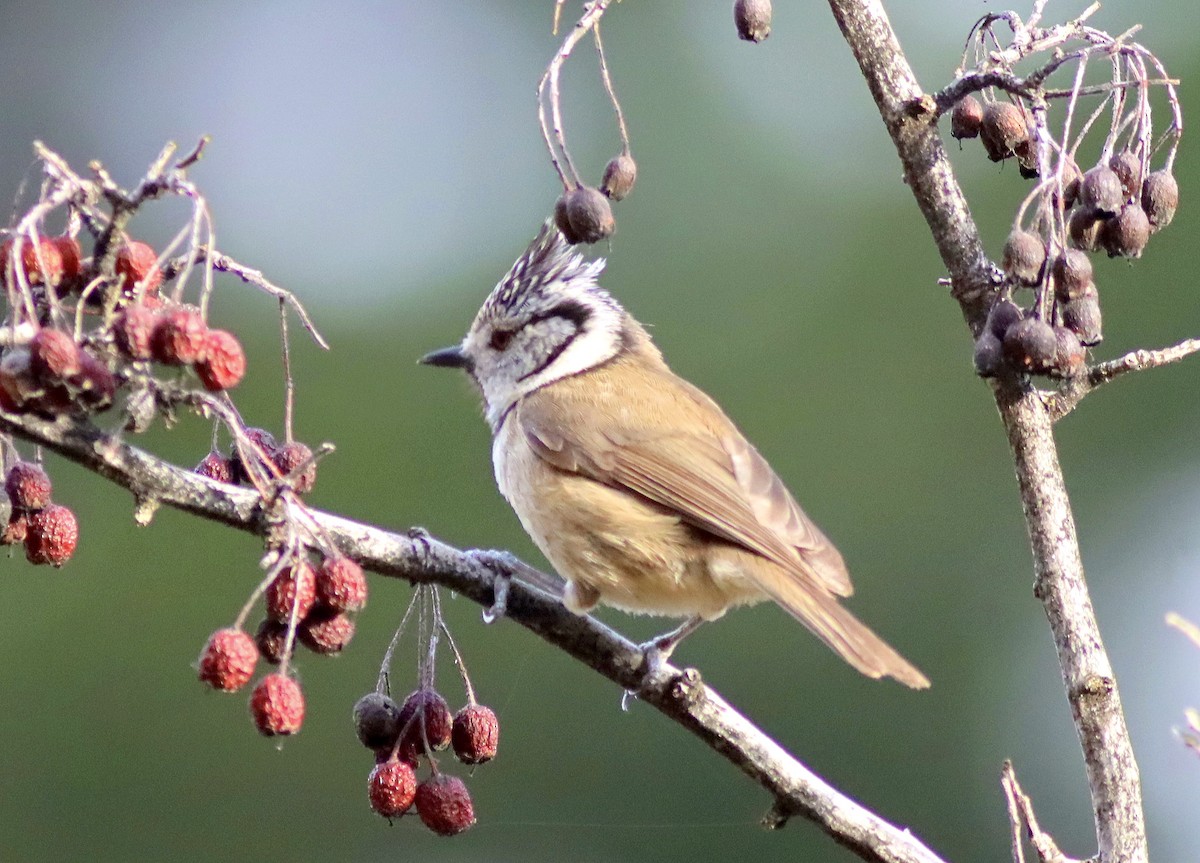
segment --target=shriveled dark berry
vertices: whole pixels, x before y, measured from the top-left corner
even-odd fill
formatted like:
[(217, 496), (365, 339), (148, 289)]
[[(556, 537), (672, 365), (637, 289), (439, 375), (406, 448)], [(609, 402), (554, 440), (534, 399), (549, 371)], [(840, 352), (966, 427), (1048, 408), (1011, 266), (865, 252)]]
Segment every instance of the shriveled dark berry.
[(193, 470), (196, 473), (222, 483), (233, 483), (231, 463), (228, 458), (216, 451), (210, 451)]
[(395, 745), (401, 729), (399, 722), (400, 709), (392, 698), (380, 692), (370, 692), (360, 698), (354, 705), (352, 714), (356, 734), (363, 745), (371, 750), (390, 749)]
[(288, 627), (286, 623), (281, 623), (266, 617), (258, 626), (254, 638), (256, 644), (263, 659), (272, 664), (277, 665), (281, 662), (285, 652)]
[[(1079, 197), (1083, 175), (1077, 164), (1072, 160), (1066, 160), (1062, 168), (1062, 175), (1063, 209), (1068, 210), (1073, 207)], [(1056, 188), (1051, 199), (1057, 204), (1058, 196)]]
[(1063, 326), (1059, 326), (1054, 329), (1057, 344), (1057, 348), (1054, 361), (1050, 370), (1050, 374), (1056, 377), (1065, 378), (1073, 377), (1083, 369), (1085, 358), (1085, 351), (1077, 335), (1071, 330)]
[(983, 107), (975, 96), (968, 94), (954, 104), (951, 114), (951, 135), (957, 139), (972, 139), (979, 136), (983, 120)]
[(1141, 161), (1131, 150), (1124, 150), (1110, 157), (1109, 166), (1121, 182), (1123, 193), (1123, 199), (1127, 201), (1135, 199), (1137, 194), (1141, 187)]
[(770, 35), (772, 16), (772, 5), (770, 0), (735, 0), (733, 10), (735, 25), (740, 39), (757, 43), (763, 41)]
[[(268, 431), (257, 427), (249, 427), (244, 430), (246, 436), (262, 453), (268, 459), (272, 459), (277, 448), (276, 438)], [(231, 445), (230, 456), (231, 470), (234, 481), (238, 483), (250, 483), (250, 477), (243, 463), (236, 442)]]
[(434, 750), (441, 750), (450, 745), (452, 732), (452, 716), (444, 698), (434, 690), (427, 688), (420, 688), (411, 693), (402, 704), (399, 720), (402, 736), (401, 748), (419, 752), (426, 751), (425, 742)]
[(483, 764), (495, 757), (498, 746), (499, 725), (495, 713), (488, 707), (477, 704), (467, 704), (455, 715), (452, 730), (452, 745), (456, 756), (465, 764)]
[(1068, 234), (1071, 245), (1077, 249), (1084, 251), (1095, 251), (1099, 249), (1100, 235), (1106, 217), (1093, 208), (1087, 207), (1081, 207), (1073, 211), (1068, 221)]
[(1093, 268), (1089, 257), (1085, 252), (1075, 249), (1068, 249), (1054, 259), (1053, 272), (1056, 296), (1061, 300), (1065, 301), (1082, 295), (1088, 288), (1093, 287)]
[(1010, 299), (1004, 298), (995, 301), (989, 311), (986, 328), (999, 339), (1003, 338), (1009, 327), (1023, 318), (1023, 313), (1020, 307)]
[(1094, 288), (1085, 292), (1080, 296), (1061, 305), (1063, 325), (1077, 335), (1082, 345), (1090, 347), (1099, 344), (1102, 340), (1102, 319), (1098, 293)]
[(1038, 163), (1038, 151), (1032, 130), (1028, 139), (1015, 147), (1014, 154), (1017, 159), (1020, 176), (1025, 179), (1032, 179), (1040, 177), (1040, 169)]
[(1152, 230), (1157, 231), (1167, 226), (1173, 219), (1178, 206), (1179, 196), (1178, 184), (1172, 173), (1165, 168), (1149, 174), (1144, 181), (1141, 193), (1141, 205), (1147, 215)]
[(635, 184), (637, 173), (637, 164), (628, 153), (622, 153), (610, 160), (605, 167), (601, 184), (599, 188), (602, 194), (615, 201), (621, 201), (629, 194)]
[(86, 349), (80, 349), (80, 372), (69, 381), (78, 392), (80, 400), (87, 409), (94, 411), (104, 411), (112, 406), (116, 394), (117, 380), (106, 364), (96, 357)]
[(1110, 257), (1140, 258), (1150, 236), (1151, 228), (1147, 215), (1140, 205), (1131, 203), (1124, 206), (1117, 215), (1106, 220), (1101, 230), (1100, 241)]
[(566, 216), (572, 230), (580, 242), (586, 244), (595, 243), (612, 235), (615, 229), (615, 221), (609, 201), (599, 190), (588, 186), (581, 186), (568, 193), (566, 197)]
[(30, 342), (30, 368), (36, 378), (43, 383), (49, 385), (62, 383), (81, 371), (80, 347), (71, 335), (61, 330), (49, 327), (42, 327), (34, 336)]
[(1019, 370), (1034, 374), (1045, 373), (1053, 364), (1057, 349), (1057, 341), (1051, 326), (1037, 317), (1029, 316), (1011, 326), (1006, 333), (1003, 342), (1004, 357), (1011, 365)]
[(1098, 165), (1088, 170), (1084, 175), (1081, 187), (1080, 200), (1083, 206), (1093, 208), (1103, 215), (1113, 215), (1121, 210), (1124, 200), (1124, 190), (1120, 179), (1112, 169), (1105, 165)]
[(317, 476), (317, 463), (312, 457), (312, 450), (306, 445), (297, 441), (292, 441), (277, 448), (272, 454), (272, 460), (284, 477), (292, 477), (294, 491), (300, 494), (307, 494), (314, 488)]
[(980, 133), (982, 141), (989, 158), (993, 161), (999, 162), (1014, 155), (1018, 147), (1030, 139), (1023, 110), (1015, 104), (1008, 102), (989, 102), (984, 109)]
[(1004, 358), (1001, 340), (986, 327), (975, 340), (973, 351), (973, 363), (976, 373), (982, 377), (993, 377), (998, 374), (1003, 364)]
[(553, 215), (554, 223), (568, 244), (575, 245), (581, 242), (581, 238), (570, 224), (567, 214), (567, 200), (571, 192), (567, 191), (556, 200)]
[(1017, 283), (1030, 286), (1038, 284), (1041, 280), (1041, 276), (1046, 257), (1045, 245), (1042, 238), (1016, 227), (1009, 235), (1004, 246), (1002, 258), (1003, 266), (1010, 279)]

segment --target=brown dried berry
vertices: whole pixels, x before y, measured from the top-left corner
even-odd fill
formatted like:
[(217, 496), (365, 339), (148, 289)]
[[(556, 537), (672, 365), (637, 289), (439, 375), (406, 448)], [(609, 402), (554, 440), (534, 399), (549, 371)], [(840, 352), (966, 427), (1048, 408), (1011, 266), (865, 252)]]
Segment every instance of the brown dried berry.
[(1099, 165), (1088, 170), (1084, 175), (1081, 186), (1080, 199), (1082, 205), (1096, 210), (1103, 215), (1111, 215), (1117, 213), (1122, 207), (1124, 200), (1124, 189), (1118, 176), (1110, 167)]
[(435, 751), (444, 749), (450, 745), (452, 733), (452, 717), (445, 699), (433, 689), (422, 688), (410, 693), (402, 705), (399, 720), (403, 737), (400, 748), (418, 752), (426, 752), (425, 741)]
[(14, 464), (7, 472), (5, 478), (5, 491), (14, 509), (25, 511), (34, 511), (43, 509), (50, 503), (52, 488), (51, 480), (46, 472), (39, 464), (21, 461)]
[(142, 283), (142, 298), (156, 295), (162, 280), (162, 274), (157, 264), (157, 255), (152, 247), (140, 241), (129, 241), (121, 246), (117, 251), (114, 264), (114, 271), (122, 286), (123, 293), (127, 296), (134, 296), (137, 284)]
[(1091, 347), (1102, 342), (1102, 319), (1098, 293), (1094, 288), (1085, 292), (1080, 296), (1061, 305), (1063, 325), (1077, 335), (1082, 345)]
[(416, 776), (413, 767), (397, 758), (392, 758), (382, 763), (376, 764), (369, 775), (368, 784), (368, 797), (372, 809), (380, 815), (389, 819), (401, 816), (413, 805), (417, 788)]
[(499, 730), (497, 717), (490, 708), (477, 704), (467, 704), (454, 717), (452, 731), (452, 746), (457, 757), (463, 762), (469, 764), (480, 764), (489, 761), (496, 756)]
[(635, 183), (637, 174), (637, 164), (628, 153), (622, 153), (609, 161), (605, 168), (601, 184), (599, 188), (602, 194), (615, 201), (621, 201), (630, 193)]
[(951, 114), (951, 135), (958, 140), (975, 138), (979, 136), (983, 118), (983, 107), (977, 98), (972, 95), (967, 95), (954, 104)]
[(78, 526), (74, 513), (66, 506), (52, 504), (28, 516), (28, 528), (25, 540), (26, 559), (32, 564), (49, 564), (58, 568), (71, 558), (76, 548), (78, 537)]
[(158, 319), (158, 313), (144, 304), (139, 303), (126, 306), (116, 317), (113, 322), (113, 334), (115, 343), (119, 351), (127, 358), (133, 360), (148, 360), (152, 358), (151, 337)]
[(1008, 236), (1003, 251), (1003, 266), (1010, 279), (1017, 283), (1032, 286), (1039, 283), (1046, 256), (1045, 245), (1040, 237), (1016, 227)]
[(295, 609), (296, 620), (303, 620), (313, 608), (316, 596), (315, 587), (315, 576), (311, 566), (305, 561), (298, 560), (283, 569), (270, 584), (265, 593), (266, 614), (272, 619), (281, 623), (288, 623)]
[(326, 655), (333, 655), (341, 652), (352, 639), (355, 632), (355, 622), (351, 617), (343, 613), (321, 609), (317, 609), (310, 613), (300, 624), (297, 630), (297, 636), (303, 645), (315, 653)]
[(293, 441), (278, 447), (272, 454), (272, 460), (284, 478), (292, 476), (293, 489), (300, 494), (307, 494), (314, 488), (317, 476), (317, 464), (309, 447), (301, 442)]
[[(20, 275), (16, 275), (16, 279), (10, 282), (10, 266), (24, 274), (25, 281), (31, 285), (49, 284), (56, 285), (62, 277), (63, 266), (61, 255), (54, 243), (44, 237), (36, 244), (27, 237), (19, 236), (5, 241), (0, 247), (0, 280), (15, 287), (20, 284)], [(12, 261), (14, 247), (18, 242), (20, 246), (17, 261)]]
[(1106, 220), (1101, 230), (1100, 241), (1110, 257), (1139, 258), (1150, 237), (1151, 229), (1148, 217), (1140, 205), (1131, 203), (1124, 206), (1117, 215)]
[(1068, 222), (1068, 233), (1071, 244), (1076, 248), (1085, 251), (1096, 251), (1099, 247), (1099, 238), (1105, 217), (1092, 207), (1081, 207), (1073, 212)]
[(286, 623), (281, 623), (265, 618), (259, 625), (254, 636), (254, 640), (263, 659), (271, 664), (278, 665), (282, 660), (285, 651), (288, 628)]
[(49, 238), (48, 242), (53, 245), (60, 255), (62, 276), (64, 280), (73, 280), (80, 275), (82, 268), (82, 252), (78, 240), (69, 236), (64, 235)]
[(198, 311), (184, 307), (159, 314), (151, 334), (151, 352), (154, 359), (161, 363), (169, 365), (189, 365), (204, 360), (208, 328)]
[(316, 570), (316, 585), (318, 604), (333, 611), (359, 611), (365, 606), (368, 592), (367, 583), (363, 570), (356, 562), (345, 556), (326, 556)]
[(305, 701), (300, 685), (291, 678), (279, 673), (274, 673), (264, 677), (252, 692), (249, 704), (252, 719), (259, 732), (265, 736), (278, 736), (295, 734), (302, 727), (305, 711)]
[(103, 411), (112, 406), (115, 397), (117, 386), (116, 378), (104, 363), (85, 349), (80, 349), (81, 370), (78, 375), (71, 379), (70, 383), (78, 392), (82, 404), (90, 410)]
[(1014, 153), (1017, 158), (1019, 173), (1022, 178), (1033, 179), (1040, 176), (1040, 170), (1038, 164), (1038, 153), (1032, 129), (1028, 134), (1028, 139), (1015, 146)]
[[(249, 427), (244, 430), (246, 436), (262, 453), (268, 459), (272, 459), (277, 446), (274, 436), (267, 430), (256, 427)], [(230, 458), (232, 475), (235, 482), (242, 483), (250, 483), (250, 478), (241, 459), (236, 442), (231, 445)]]
[(65, 382), (67, 378), (78, 374), (81, 370), (80, 348), (71, 335), (61, 330), (43, 326), (30, 341), (30, 367), (35, 377), (46, 385)]
[[(1073, 161), (1068, 161), (1063, 164), (1062, 171), (1063, 210), (1071, 209), (1078, 199), (1083, 175), (1077, 164)], [(1057, 206), (1058, 194), (1057, 187), (1052, 195), (1052, 199)]]
[(1012, 156), (1020, 145), (1028, 141), (1028, 129), (1023, 111), (1017, 105), (1007, 102), (989, 102), (984, 109), (980, 133), (986, 152), (991, 160), (998, 162)]
[(1057, 342), (1052, 327), (1037, 317), (1029, 316), (1011, 326), (1006, 333), (1002, 343), (1005, 357), (1011, 365), (1019, 370), (1035, 374), (1041, 374), (1048, 370), (1053, 363), (1057, 349)]
[(1085, 351), (1077, 335), (1067, 327), (1054, 327), (1057, 344), (1055, 359), (1050, 370), (1051, 375), (1062, 378), (1069, 378), (1075, 376), (1083, 368), (1085, 359)]
[(1089, 257), (1085, 252), (1075, 249), (1068, 249), (1054, 259), (1053, 272), (1056, 296), (1061, 300), (1066, 301), (1080, 296), (1090, 287), (1094, 287), (1093, 276), (1093, 268)]
[(580, 243), (580, 237), (571, 226), (567, 214), (567, 200), (570, 192), (566, 192), (557, 199), (554, 208), (553, 219), (556, 226), (568, 244), (573, 245)]
[(771, 34), (772, 6), (770, 0), (735, 0), (733, 11), (735, 24), (739, 38), (743, 40), (758, 43), (764, 40)]
[(390, 697), (380, 692), (370, 692), (363, 696), (355, 703), (352, 714), (356, 734), (361, 743), (371, 750), (393, 749), (401, 729), (399, 722), (400, 709)]
[(1152, 230), (1156, 231), (1168, 226), (1173, 219), (1179, 202), (1179, 190), (1177, 181), (1169, 170), (1162, 169), (1151, 173), (1146, 178), (1141, 193), (1141, 205), (1147, 215)]
[(203, 352), (203, 358), (193, 366), (206, 390), (215, 392), (233, 388), (243, 379), (246, 369), (246, 358), (240, 343), (233, 334), (224, 330), (207, 330)]
[(435, 773), (418, 786), (415, 796), (415, 803), (420, 820), (433, 832), (442, 836), (450, 836), (463, 832), (475, 823), (472, 801), (465, 785), (461, 779), (447, 774)]
[(223, 455), (216, 451), (210, 451), (192, 471), (196, 473), (222, 483), (233, 483), (232, 470), (229, 460)]
[(241, 688), (252, 679), (259, 655), (259, 651), (248, 634), (238, 628), (227, 628), (213, 632), (200, 657), (198, 665), (198, 679), (217, 690), (232, 692)]
[(588, 186), (581, 186), (568, 193), (566, 197), (566, 216), (571, 228), (579, 242), (587, 244), (595, 243), (612, 235), (615, 229), (615, 221), (608, 199), (596, 189)]
[(1010, 299), (1003, 298), (995, 301), (989, 311), (986, 328), (992, 332), (997, 338), (1002, 339), (1010, 326), (1020, 320), (1024, 316), (1020, 307)]
[(1121, 182), (1123, 193), (1123, 199), (1127, 201), (1134, 199), (1141, 186), (1141, 161), (1132, 151), (1124, 150), (1110, 157), (1109, 166)]

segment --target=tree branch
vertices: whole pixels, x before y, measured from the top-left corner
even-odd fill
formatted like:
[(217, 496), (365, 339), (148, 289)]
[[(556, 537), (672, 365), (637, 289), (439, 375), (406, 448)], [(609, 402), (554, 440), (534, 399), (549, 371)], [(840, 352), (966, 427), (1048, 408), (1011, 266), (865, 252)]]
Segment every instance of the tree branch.
[[(1083, 752), (1094, 814), (1100, 863), (1143, 863), (1147, 858), (1140, 780), (1116, 684), (1087, 590), (1073, 519), (1052, 434), (1052, 416), (1036, 392), (1011, 377), (994, 381), (994, 394), (1013, 453), (1035, 566), (1035, 595), (1041, 600), (1056, 644), (1063, 680)], [(829, 0), (831, 9), (865, 77), (903, 165), (906, 182), (916, 198), (951, 277), (952, 292), (974, 334), (979, 331), (991, 299), (995, 270), (983, 254), (981, 241), (936, 129), (937, 102), (921, 90), (878, 0)]]
[[(502, 553), (458, 550), (417, 529), (403, 536), (326, 512), (309, 510), (312, 520), (346, 553), (377, 574), (444, 586), (484, 606), (491, 607), (502, 584), (506, 590), (505, 615), (664, 713), (766, 789), (775, 800), (764, 825), (779, 828), (794, 814), (812, 821), (838, 842), (867, 860), (882, 863), (945, 863), (906, 829), (895, 827), (826, 783), (702, 682), (696, 669), (681, 670), (668, 664), (648, 675), (640, 648), (597, 620), (572, 614), (557, 599), (510, 577), (523, 577), (533, 569)], [(258, 535), (266, 535), (273, 529), (272, 508), (257, 491), (219, 483), (166, 462), (84, 421), (45, 422), (29, 416), (14, 417), (0, 412), (0, 431), (36, 443), (132, 492), (140, 503), (163, 504)]]

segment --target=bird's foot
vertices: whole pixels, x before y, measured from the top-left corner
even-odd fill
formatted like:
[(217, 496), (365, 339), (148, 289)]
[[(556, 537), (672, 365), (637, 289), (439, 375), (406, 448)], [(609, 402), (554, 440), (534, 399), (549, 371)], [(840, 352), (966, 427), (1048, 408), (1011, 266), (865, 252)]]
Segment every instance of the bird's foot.
[(509, 591), (514, 571), (522, 565), (516, 557), (508, 552), (479, 549), (473, 549), (466, 554), (488, 570), (492, 575), (493, 604), (482, 611), (482, 618), (485, 624), (490, 624), (505, 616)]
[[(682, 641), (704, 622), (704, 617), (694, 616), (672, 631), (638, 645), (638, 649), (642, 655), (642, 687), (660, 675), (674, 651)], [(638, 697), (637, 691), (627, 690), (622, 695), (622, 709), (628, 711), (630, 703)]]

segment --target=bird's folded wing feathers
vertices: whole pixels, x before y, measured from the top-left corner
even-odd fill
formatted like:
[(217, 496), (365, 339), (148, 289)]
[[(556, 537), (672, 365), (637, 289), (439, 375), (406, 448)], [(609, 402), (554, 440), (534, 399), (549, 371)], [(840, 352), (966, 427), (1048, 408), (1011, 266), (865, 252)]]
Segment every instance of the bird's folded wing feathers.
[(814, 583), (836, 595), (847, 596), (853, 591), (841, 555), (801, 510), (761, 455), (731, 426), (726, 434), (686, 433), (674, 429), (652, 428), (626, 429), (598, 423), (583, 429), (561, 417), (547, 415), (536, 398), (527, 399), (518, 411), (518, 420), (529, 444), (541, 458), (558, 469), (582, 474), (611, 486), (626, 489), (678, 513), (688, 523), (770, 559), (804, 582)]

